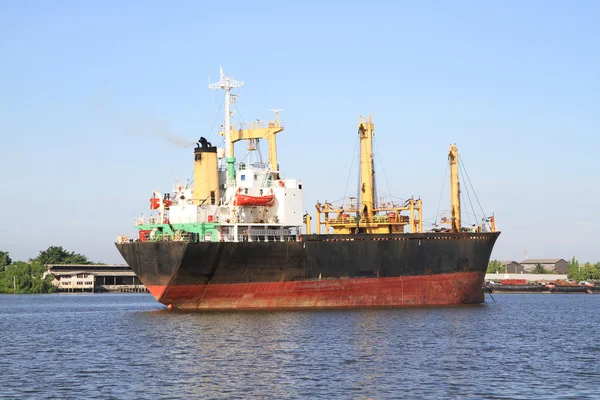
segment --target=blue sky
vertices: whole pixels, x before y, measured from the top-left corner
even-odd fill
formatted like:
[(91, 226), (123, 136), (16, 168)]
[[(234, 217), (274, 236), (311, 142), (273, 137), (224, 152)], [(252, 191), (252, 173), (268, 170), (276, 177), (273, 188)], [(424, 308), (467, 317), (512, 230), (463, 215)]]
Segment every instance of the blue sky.
[[(600, 7), (597, 2), (530, 1), (314, 2), (151, 2), (4, 1), (0, 6), (0, 152), (3, 217), (0, 246), (15, 259), (27, 259), (51, 245), (60, 245), (102, 262), (122, 262), (112, 242), (116, 234), (133, 234), (132, 220), (146, 210), (152, 190), (169, 191), (174, 177), (188, 178), (192, 171), (191, 151), (163, 139), (165, 135), (195, 142), (202, 134), (217, 142), (216, 128), (210, 131), (223, 95), (207, 90), (209, 75), (215, 81), (221, 64), (227, 74), (246, 81), (240, 92), (238, 122), (270, 118), (269, 109), (280, 108), (287, 128), (278, 138), (279, 158), (283, 175), (304, 181), (305, 209), (312, 211), (316, 200), (336, 200), (356, 185), (355, 171), (349, 172), (355, 146), (358, 115), (373, 113), (376, 126), (378, 188), (401, 198), (422, 196), (427, 221), (436, 219), (448, 144), (456, 143), (486, 214), (495, 213), (501, 234), (493, 258), (522, 260), (525, 249), (531, 258), (560, 258), (599, 261), (598, 160), (600, 117), (600, 28), (597, 23)], [(441, 209), (447, 209), (447, 196), (443, 194)]]

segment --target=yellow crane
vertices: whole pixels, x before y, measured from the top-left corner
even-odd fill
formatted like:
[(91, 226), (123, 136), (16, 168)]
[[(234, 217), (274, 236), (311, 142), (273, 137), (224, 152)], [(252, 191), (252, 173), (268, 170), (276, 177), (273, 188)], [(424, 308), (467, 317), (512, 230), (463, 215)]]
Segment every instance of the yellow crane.
[[(372, 142), (374, 135), (374, 125), (371, 116), (359, 118), (358, 133), (360, 141), (360, 184), (359, 188), (360, 205), (349, 205), (345, 208), (335, 208), (329, 203), (322, 204), (317, 201), (316, 208), (317, 213), (316, 224), (316, 233), (321, 235), (321, 225), (325, 226), (325, 233), (329, 233), (329, 228), (333, 229), (333, 234), (348, 234), (357, 233), (378, 234), (403, 233), (405, 225), (409, 225), (411, 233), (422, 232), (422, 200), (411, 199), (400, 205), (392, 202), (375, 206), (375, 186), (373, 170), (373, 150)], [(405, 211), (409, 211), (408, 215), (400, 214)], [(320, 215), (324, 213), (324, 221)], [(330, 214), (337, 214), (331, 218)]]
[[(275, 120), (269, 121), (266, 123), (259, 121), (255, 121), (250, 124), (250, 127), (240, 126), (236, 129), (232, 126), (229, 133), (228, 152), (234, 158), (234, 143), (243, 140), (249, 140), (252, 146), (256, 139), (265, 139), (268, 141), (270, 169), (275, 173), (274, 179), (279, 179), (279, 167), (277, 159), (276, 134), (284, 130), (283, 124), (278, 120), (278, 115), (281, 110), (272, 110), (275, 114)], [(219, 134), (226, 137), (226, 131), (221, 131)]]

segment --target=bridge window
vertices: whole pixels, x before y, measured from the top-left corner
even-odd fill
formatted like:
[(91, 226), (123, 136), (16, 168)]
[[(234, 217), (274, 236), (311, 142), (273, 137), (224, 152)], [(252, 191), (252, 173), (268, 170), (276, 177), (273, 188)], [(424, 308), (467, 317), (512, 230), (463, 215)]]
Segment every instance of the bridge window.
[(245, 181), (245, 176), (243, 173), (241, 176), (241, 181)]

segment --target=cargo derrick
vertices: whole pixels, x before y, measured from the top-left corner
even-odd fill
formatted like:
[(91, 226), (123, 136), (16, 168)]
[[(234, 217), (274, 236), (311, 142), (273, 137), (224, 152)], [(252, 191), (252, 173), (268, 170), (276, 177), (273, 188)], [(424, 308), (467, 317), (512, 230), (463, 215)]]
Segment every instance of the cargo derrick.
[(458, 150), (456, 145), (451, 145), (448, 154), (448, 158), (450, 169), (450, 183), (451, 217), (451, 228), (452, 232), (459, 232), (461, 229), (461, 220), (460, 197), (460, 191), (458, 157)]
[[(423, 233), (422, 216), (422, 200), (410, 198), (405, 204), (397, 204), (393, 202), (387, 202), (376, 205), (373, 153), (374, 124), (371, 115), (367, 118), (361, 117), (358, 126), (358, 133), (360, 144), (359, 193), (356, 204), (349, 204), (345, 207), (335, 208), (329, 203), (322, 204), (317, 201), (316, 208), (316, 233), (321, 235), (321, 224), (325, 227), (324, 233), (329, 234), (332, 227), (333, 234), (382, 234), (405, 233), (405, 225), (409, 225), (410, 233)], [(306, 231), (310, 233), (309, 220), (306, 224)], [(402, 213), (408, 211), (408, 216)], [(320, 216), (324, 213), (324, 219)], [(329, 216), (334, 213), (334, 217)]]

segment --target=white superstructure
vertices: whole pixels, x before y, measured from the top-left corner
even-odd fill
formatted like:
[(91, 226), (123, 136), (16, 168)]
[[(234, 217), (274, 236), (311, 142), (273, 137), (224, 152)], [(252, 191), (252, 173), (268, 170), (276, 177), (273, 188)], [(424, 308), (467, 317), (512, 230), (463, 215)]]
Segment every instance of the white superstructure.
[[(225, 76), (221, 67), (219, 82), (209, 85), (209, 89), (221, 89), (225, 91), (225, 122), (221, 134), (225, 137), (224, 150), (214, 147), (202, 137), (195, 151), (194, 183), (175, 182), (172, 192), (163, 196), (154, 190), (151, 207), (158, 215), (136, 220), (137, 227), (153, 238), (165, 236), (165, 240), (184, 240), (191, 235), (198, 241), (269, 241), (298, 240), (303, 222), (302, 182), (298, 180), (281, 178), (276, 156), (275, 134), (283, 130), (283, 126), (278, 119), (279, 110), (274, 110), (277, 119), (266, 124), (254, 123), (251, 129), (233, 129), (231, 123), (232, 112), (229, 105), (235, 97), (230, 90), (242, 86), (243, 82)], [(236, 162), (234, 151), (234, 142), (247, 139), (249, 155), (244, 161)], [(263, 162), (257, 149), (261, 138), (269, 141), (269, 162)], [(213, 178), (216, 183), (208, 183)]]

